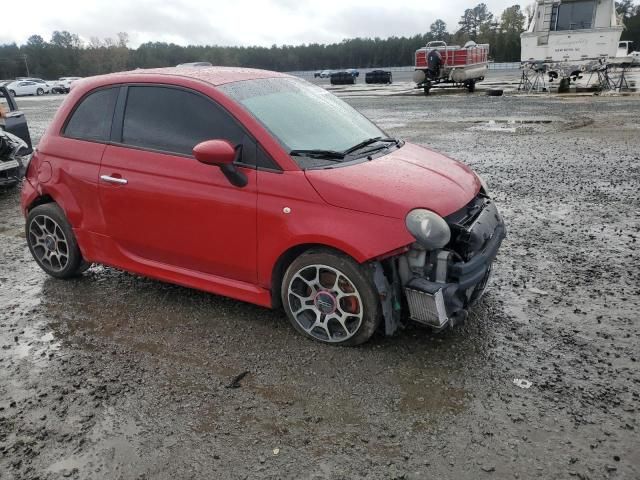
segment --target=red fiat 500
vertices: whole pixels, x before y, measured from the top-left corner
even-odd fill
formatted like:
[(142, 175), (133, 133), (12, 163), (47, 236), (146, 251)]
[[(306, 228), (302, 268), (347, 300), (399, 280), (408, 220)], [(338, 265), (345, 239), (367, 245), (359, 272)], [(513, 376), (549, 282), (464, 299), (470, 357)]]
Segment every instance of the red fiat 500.
[(463, 164), (422, 147), (391, 138), (361, 114), (325, 90), (297, 78), (268, 71), (213, 67), (146, 70), (89, 78), (78, 83), (57, 112), (28, 168), (22, 195), (28, 245), (37, 263), (49, 274), (60, 279), (74, 276), (96, 263), (269, 307), (283, 306), (293, 326), (304, 335), (330, 344), (355, 345), (366, 341), (379, 327), (390, 335), (408, 318), (439, 329), (465, 318), (468, 308), (482, 295), (505, 232), (504, 224), (481, 179)]

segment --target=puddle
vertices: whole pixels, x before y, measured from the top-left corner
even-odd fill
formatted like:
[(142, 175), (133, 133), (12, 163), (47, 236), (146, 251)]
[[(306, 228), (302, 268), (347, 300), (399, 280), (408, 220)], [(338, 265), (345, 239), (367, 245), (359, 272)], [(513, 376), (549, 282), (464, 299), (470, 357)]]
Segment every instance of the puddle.
[(521, 134), (542, 133), (550, 130), (549, 126), (555, 124), (564, 126), (567, 123), (559, 119), (547, 118), (532, 118), (528, 119), (516, 118), (499, 118), (495, 119), (469, 119), (465, 122), (473, 124), (467, 130), (471, 131), (494, 132), (500, 133)]
[[(545, 119), (498, 119), (496, 120), (489, 120), (488, 124), (489, 123), (494, 124), (507, 124), (511, 125), (514, 124), (518, 125), (523, 124), (527, 125), (528, 124), (548, 124), (552, 123), (557, 120)], [(473, 123), (483, 123), (486, 121), (481, 120), (477, 120)]]

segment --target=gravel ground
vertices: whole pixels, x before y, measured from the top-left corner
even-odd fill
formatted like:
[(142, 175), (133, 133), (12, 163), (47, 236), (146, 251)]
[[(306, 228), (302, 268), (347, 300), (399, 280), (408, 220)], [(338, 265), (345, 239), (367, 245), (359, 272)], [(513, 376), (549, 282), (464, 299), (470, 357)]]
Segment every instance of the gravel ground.
[[(46, 277), (31, 259), (25, 243), (17, 189), (0, 193), (0, 304), (0, 479), (112, 478), (157, 479), (194, 478), (303, 478), (314, 479), (403, 478), (640, 479), (640, 391), (638, 318), (640, 293), (640, 97), (593, 97), (452, 95), (351, 97), (346, 99), (392, 134), (434, 148), (468, 163), (486, 178), (508, 224), (509, 235), (499, 255), (491, 288), (464, 326), (438, 335), (412, 325), (393, 338), (377, 337), (361, 348), (333, 348), (308, 341), (294, 333), (282, 313), (96, 266), (76, 281), (59, 281)], [(37, 140), (59, 104), (58, 98), (20, 99)], [(226, 388), (234, 376), (246, 370), (238, 388)], [(518, 388), (513, 379), (530, 380), (531, 388)]]

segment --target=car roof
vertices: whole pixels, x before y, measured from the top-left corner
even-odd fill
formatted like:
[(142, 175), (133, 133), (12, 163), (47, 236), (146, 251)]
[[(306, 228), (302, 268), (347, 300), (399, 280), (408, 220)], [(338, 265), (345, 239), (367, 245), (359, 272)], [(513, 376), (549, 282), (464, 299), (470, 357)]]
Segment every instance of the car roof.
[[(258, 79), (286, 77), (292, 76), (282, 73), (257, 69), (233, 67), (173, 67), (149, 69), (137, 69), (132, 71), (109, 74), (91, 78), (99, 83), (106, 84), (113, 82), (133, 82), (137, 81), (142, 77), (150, 78), (148, 77), (162, 78), (166, 80), (174, 78), (179, 81), (181, 79), (191, 79), (198, 80), (216, 86), (235, 82)], [(84, 79), (85, 82), (90, 79)]]

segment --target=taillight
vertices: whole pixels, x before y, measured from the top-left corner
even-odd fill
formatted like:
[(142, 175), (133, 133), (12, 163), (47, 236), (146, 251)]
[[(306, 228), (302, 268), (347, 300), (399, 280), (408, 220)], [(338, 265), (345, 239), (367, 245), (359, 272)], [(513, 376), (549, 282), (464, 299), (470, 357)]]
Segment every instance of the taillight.
[(37, 179), (37, 175), (38, 153), (36, 148), (32, 153), (22, 157), (23, 170), (25, 174), (26, 179), (33, 183)]

